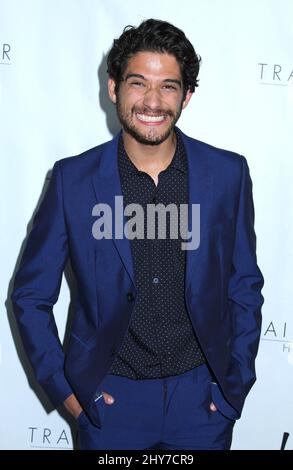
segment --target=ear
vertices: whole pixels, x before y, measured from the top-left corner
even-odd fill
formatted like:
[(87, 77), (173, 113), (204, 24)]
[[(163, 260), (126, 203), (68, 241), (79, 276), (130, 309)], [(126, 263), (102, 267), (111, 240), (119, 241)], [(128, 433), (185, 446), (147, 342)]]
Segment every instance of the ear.
[(193, 94), (190, 90), (187, 90), (186, 96), (182, 104), (182, 109), (186, 108), (186, 107), (188, 104)]
[(115, 91), (115, 81), (111, 78), (109, 78), (108, 81), (108, 90), (109, 96), (111, 100), (115, 105), (117, 101), (117, 99)]

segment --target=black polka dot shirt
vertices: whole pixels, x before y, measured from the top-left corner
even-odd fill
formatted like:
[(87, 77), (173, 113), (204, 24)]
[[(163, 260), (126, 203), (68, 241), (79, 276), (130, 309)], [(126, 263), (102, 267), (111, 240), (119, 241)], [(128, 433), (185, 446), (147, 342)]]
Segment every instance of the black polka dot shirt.
[(121, 347), (117, 354), (111, 367), (109, 373), (136, 379), (158, 378), (179, 375), (205, 362), (186, 309), (184, 293), (185, 285), (185, 264), (186, 250), (181, 249), (180, 231), (178, 227), (179, 238), (170, 238), (170, 219), (167, 215), (166, 234), (166, 239), (158, 238), (158, 219), (151, 219), (155, 226), (155, 239), (147, 239), (147, 204), (156, 204), (161, 203), (166, 206), (171, 203), (176, 204), (179, 213), (179, 204), (188, 204), (188, 166), (184, 146), (177, 133), (177, 144), (174, 156), (168, 167), (160, 173), (157, 186), (148, 174), (138, 170), (127, 155), (121, 137), (118, 149), (118, 164), (122, 189), (124, 206), (133, 203), (139, 203), (144, 208), (144, 237), (130, 240), (132, 253), (137, 296), (129, 327)]

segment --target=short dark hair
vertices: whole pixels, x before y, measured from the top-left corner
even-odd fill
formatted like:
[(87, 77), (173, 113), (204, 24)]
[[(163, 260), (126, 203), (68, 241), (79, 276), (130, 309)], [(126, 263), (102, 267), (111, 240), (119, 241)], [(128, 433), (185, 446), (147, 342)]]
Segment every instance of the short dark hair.
[(137, 53), (147, 51), (151, 52), (166, 53), (174, 56), (179, 64), (182, 76), (184, 98), (187, 91), (193, 92), (198, 85), (197, 77), (199, 72), (201, 58), (196, 53), (192, 44), (186, 37), (183, 31), (168, 22), (154, 19), (148, 19), (140, 24), (138, 27), (130, 26), (125, 27), (120, 37), (114, 40), (113, 45), (107, 57), (107, 71), (109, 75), (115, 82), (117, 92), (124, 73), (129, 59)]

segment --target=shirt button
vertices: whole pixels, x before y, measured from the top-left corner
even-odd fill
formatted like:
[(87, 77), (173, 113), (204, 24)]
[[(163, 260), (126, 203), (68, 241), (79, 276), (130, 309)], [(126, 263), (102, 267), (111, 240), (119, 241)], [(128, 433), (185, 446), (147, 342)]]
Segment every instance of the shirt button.
[(127, 295), (127, 300), (130, 302), (134, 300), (134, 296), (132, 292), (128, 292)]
[(152, 282), (154, 283), (152, 284), (158, 284), (159, 282), (159, 278), (158, 277), (154, 277)]

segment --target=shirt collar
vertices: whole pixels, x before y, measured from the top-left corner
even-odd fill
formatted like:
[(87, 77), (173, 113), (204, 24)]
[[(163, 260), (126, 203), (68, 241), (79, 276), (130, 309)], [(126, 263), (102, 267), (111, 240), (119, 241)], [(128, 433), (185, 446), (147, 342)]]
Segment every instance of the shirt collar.
[[(176, 135), (176, 148), (175, 153), (170, 163), (166, 169), (174, 169), (179, 171), (183, 173), (187, 173), (187, 162), (185, 150), (180, 134), (175, 129)], [(124, 170), (128, 172), (140, 173), (140, 172), (128, 156), (124, 146), (122, 135), (119, 140), (118, 153), (119, 162), (123, 167)]]

